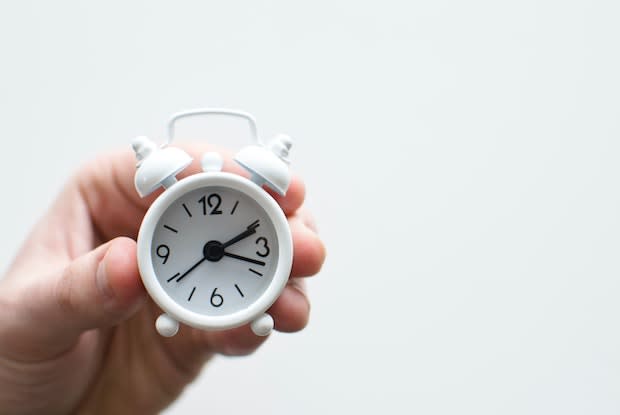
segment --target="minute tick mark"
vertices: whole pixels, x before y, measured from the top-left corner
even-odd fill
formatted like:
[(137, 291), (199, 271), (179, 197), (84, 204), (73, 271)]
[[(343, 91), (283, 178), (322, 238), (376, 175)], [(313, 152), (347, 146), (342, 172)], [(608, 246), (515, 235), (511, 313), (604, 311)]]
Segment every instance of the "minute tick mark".
[(234, 205), (230, 213), (232, 215), (233, 215), (239, 203), (239, 201), (237, 200)]
[(190, 301), (196, 289), (196, 287), (193, 287), (193, 288), (189, 296), (187, 301)]
[(192, 215), (185, 203), (182, 204), (182, 205), (185, 211), (190, 218), (192, 217)]
[(163, 227), (175, 233), (178, 233), (178, 230), (167, 225), (163, 225)]
[(263, 274), (251, 268), (249, 268), (249, 272), (250, 271), (255, 274), (259, 276), (260, 277), (264, 276), (263, 275)]
[(244, 297), (244, 294), (243, 293), (237, 284), (234, 284), (234, 285), (241, 297)]
[(170, 278), (166, 280), (168, 281), (166, 282), (170, 282), (177, 278), (180, 274), (181, 273), (177, 273), (175, 274)]

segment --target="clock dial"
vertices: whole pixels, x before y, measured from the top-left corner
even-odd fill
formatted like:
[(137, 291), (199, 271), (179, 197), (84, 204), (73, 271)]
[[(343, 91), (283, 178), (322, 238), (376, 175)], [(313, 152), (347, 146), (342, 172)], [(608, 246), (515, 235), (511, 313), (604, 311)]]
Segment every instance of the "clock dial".
[(211, 186), (192, 190), (171, 203), (161, 216), (154, 230), (151, 247), (151, 256), (157, 280), (169, 297), (183, 307), (197, 313), (214, 316), (227, 315), (246, 308), (259, 298), (269, 286), (277, 267), (279, 247), (274, 225), (266, 212), (256, 201), (240, 191), (225, 187)]

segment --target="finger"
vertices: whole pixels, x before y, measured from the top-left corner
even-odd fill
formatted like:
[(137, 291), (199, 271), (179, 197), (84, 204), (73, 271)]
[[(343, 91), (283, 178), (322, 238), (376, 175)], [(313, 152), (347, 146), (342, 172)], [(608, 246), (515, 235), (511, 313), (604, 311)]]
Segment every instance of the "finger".
[(276, 330), (284, 332), (294, 332), (302, 330), (308, 324), (310, 313), (310, 303), (305, 292), (304, 281), (295, 278), (290, 280), (288, 284), (280, 296), (272, 306), (269, 311), (274, 319)]
[(293, 238), (294, 248), (293, 261), (291, 273), (292, 277), (301, 277), (314, 275), (319, 272), (324, 262), (326, 255), (325, 247), (322, 241), (315, 232), (307, 226), (301, 216), (297, 215), (289, 219), (289, 223)]
[(214, 352), (229, 356), (243, 356), (253, 353), (268, 337), (257, 336), (252, 331), (248, 324), (243, 326), (229, 330), (213, 332), (204, 332), (204, 337), (207, 347)]
[(299, 177), (293, 176), (287, 192), (285, 196), (280, 195), (267, 188), (267, 190), (278, 203), (286, 215), (289, 216), (293, 215), (303, 204), (305, 197), (305, 185)]
[(302, 221), (309, 229), (318, 234), (318, 227), (316, 223), (316, 221), (314, 217), (307, 209), (301, 208), (295, 213), (300, 217)]
[[(134, 187), (135, 157), (129, 147), (125, 150), (119, 151), (102, 156), (80, 169), (73, 182), (86, 202), (90, 214), (102, 240), (108, 240), (118, 236), (128, 236), (135, 239), (143, 216), (149, 206), (162, 191), (161, 189), (143, 199), (138, 196)], [(285, 197), (271, 193), (287, 215), (293, 214), (303, 203), (306, 188), (300, 178), (294, 176)], [(195, 160), (178, 177), (183, 178), (201, 171), (199, 160), (204, 152), (215, 149), (204, 144), (194, 143), (178, 144)], [(224, 170), (238, 174), (248, 176), (232, 159), (229, 154), (225, 156)]]
[(118, 238), (77, 258), (62, 270), (42, 281), (38, 280), (30, 292), (23, 293), (29, 298), (23, 298), (30, 327), (24, 327), (24, 335), (32, 337), (31, 341), (36, 344), (45, 344), (50, 351), (62, 351), (71, 346), (77, 337), (87, 329), (112, 326), (128, 318), (139, 308), (146, 296), (138, 273), (135, 242), (127, 238)]

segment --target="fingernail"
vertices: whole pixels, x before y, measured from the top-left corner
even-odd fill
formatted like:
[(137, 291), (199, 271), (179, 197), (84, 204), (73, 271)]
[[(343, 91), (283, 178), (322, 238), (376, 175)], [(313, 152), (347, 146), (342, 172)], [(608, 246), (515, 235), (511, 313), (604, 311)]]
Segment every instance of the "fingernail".
[(313, 231), (313, 232), (318, 234), (318, 228), (316, 222), (313, 218), (305, 218), (303, 222), (306, 227)]
[(304, 298), (305, 299), (308, 306), (308, 310), (312, 309), (311, 308), (311, 302), (310, 302), (305, 283), (301, 280), (297, 278), (291, 278), (289, 281), (289, 285), (298, 291)]
[(113, 293), (109, 283), (105, 269), (105, 260), (101, 260), (98, 266), (96, 273), (96, 283), (99, 290), (102, 294), (104, 298), (109, 299), (113, 298)]

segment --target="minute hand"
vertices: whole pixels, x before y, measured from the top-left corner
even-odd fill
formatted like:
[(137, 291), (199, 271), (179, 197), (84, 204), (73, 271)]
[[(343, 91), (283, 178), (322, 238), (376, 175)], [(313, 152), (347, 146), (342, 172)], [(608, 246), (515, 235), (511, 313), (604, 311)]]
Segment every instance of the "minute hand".
[(255, 264), (263, 266), (265, 265), (265, 262), (242, 256), (234, 254), (228, 252), (224, 252), (224, 256), (230, 257), (236, 259), (249, 262)]
[(226, 248), (255, 233), (256, 233), (256, 229), (259, 225), (259, 220), (256, 220), (249, 225), (245, 231), (234, 237), (228, 241), (222, 244), (222, 248)]

